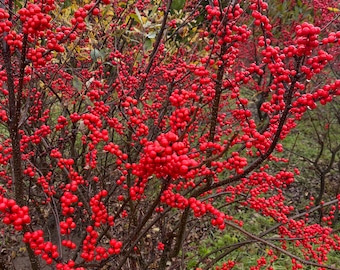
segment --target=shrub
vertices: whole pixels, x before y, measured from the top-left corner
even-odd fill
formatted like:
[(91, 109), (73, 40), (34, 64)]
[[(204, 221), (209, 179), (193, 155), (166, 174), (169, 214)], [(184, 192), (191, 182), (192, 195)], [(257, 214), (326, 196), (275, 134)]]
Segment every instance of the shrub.
[[(0, 209), (5, 235), (14, 232), (26, 245), (32, 269), (41, 269), (45, 263), (59, 269), (102, 269), (107, 266), (113, 269), (185, 269), (188, 256), (212, 230), (234, 231), (243, 237), (238, 243), (227, 241), (213, 260), (206, 259), (193, 267), (231, 269), (243, 260), (228, 256), (236, 249), (256, 243), (268, 251), (259, 254), (253, 269), (268, 268), (281, 256), (291, 258), (293, 270), (306, 265), (335, 269), (327, 265), (327, 253), (339, 250), (339, 237), (330, 227), (338, 202), (337, 198), (297, 214), (285, 201), (283, 190), (292, 183), (299, 170), (284, 169), (288, 159), (278, 155), (284, 151), (280, 142), (291, 132), (307, 110), (330, 102), (340, 94), (340, 80), (334, 78), (328, 66), (338, 53), (340, 32), (333, 32), (330, 23), (323, 29), (307, 22), (292, 22), (294, 32), (289, 36), (274, 31), (279, 19), (265, 15), (270, 8), (265, 1), (161, 1), (98, 1), (82, 4), (77, 2), (45, 0), (24, 3), (9, 0), (0, 8), (1, 56), (1, 143), (0, 147), (1, 181)], [(271, 219), (270, 227), (259, 233), (250, 232), (238, 210), (257, 214), (251, 218)], [(308, 220), (308, 213), (327, 206), (331, 207), (321, 225)], [(321, 85), (313, 84), (322, 77)]]

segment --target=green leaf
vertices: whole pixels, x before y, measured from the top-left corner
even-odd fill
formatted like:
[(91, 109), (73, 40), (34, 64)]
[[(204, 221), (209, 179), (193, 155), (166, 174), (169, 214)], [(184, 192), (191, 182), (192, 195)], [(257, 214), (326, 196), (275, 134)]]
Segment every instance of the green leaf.
[(15, 7), (18, 9), (21, 9), (23, 5), (22, 6), (22, 1), (15, 0), (14, 3), (15, 3)]
[(172, 4), (171, 5), (171, 12), (182, 10), (185, 4), (185, 0), (173, 0)]
[(144, 46), (143, 46), (145, 51), (150, 51), (148, 50), (152, 49), (152, 42), (150, 38), (146, 38), (145, 43), (144, 41)]
[(80, 77), (74, 76), (72, 82), (73, 87), (75, 88), (79, 91), (83, 90), (82, 89), (82, 85), (83, 87), (82, 81), (78, 78)]
[(138, 9), (136, 8), (135, 7), (135, 12), (137, 16), (138, 20), (137, 21), (142, 24), (143, 22), (141, 15)]
[(96, 49), (91, 50), (90, 55), (93, 61), (97, 61), (98, 57), (99, 58), (103, 59), (103, 55), (102, 54), (99, 50), (95, 48)]
[(136, 21), (136, 22), (141, 23), (139, 20), (138, 16), (136, 14), (132, 13), (129, 15), (129, 16)]

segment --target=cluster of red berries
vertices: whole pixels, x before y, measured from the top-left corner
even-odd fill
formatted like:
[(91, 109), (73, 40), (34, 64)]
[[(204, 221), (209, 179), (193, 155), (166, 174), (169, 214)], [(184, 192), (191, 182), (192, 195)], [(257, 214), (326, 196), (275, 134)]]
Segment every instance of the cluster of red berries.
[(134, 140), (138, 140), (138, 137), (140, 137), (148, 135), (149, 131), (149, 130), (148, 126), (143, 123), (141, 123), (136, 127), (137, 129), (133, 137)]
[(72, 122), (73, 123), (74, 123), (78, 122), (81, 118), (81, 116), (77, 113), (72, 113), (70, 116), (70, 118)]
[(172, 132), (176, 133), (179, 130), (183, 130), (191, 120), (191, 112), (196, 109), (193, 106), (191, 109), (184, 107), (183, 107), (175, 110), (172, 114), (169, 119)]
[(278, 222), (287, 223), (288, 219), (287, 215), (295, 208), (291, 206), (287, 206), (283, 203), (285, 199), (283, 195), (279, 193), (268, 198), (260, 197), (260, 194), (266, 194), (270, 189), (270, 187), (264, 183), (263, 184), (250, 190), (251, 197), (246, 201), (248, 202), (244, 203), (256, 211), (261, 212), (262, 215), (271, 217)]
[[(92, 10), (91, 12), (92, 15), (96, 16), (100, 15), (100, 11), (99, 8), (95, 7), (94, 6), (95, 3), (89, 3), (91, 4), (87, 4), (75, 11), (74, 16), (71, 20), (72, 25), (76, 26), (79, 30), (83, 30), (87, 28), (86, 27), (85, 18), (89, 15), (89, 11)], [(109, 0), (106, 0), (102, 2), (104, 3), (108, 4)]]
[(71, 168), (70, 169), (69, 177), (70, 181), (71, 182), (65, 185), (65, 190), (71, 191), (73, 192), (77, 191), (78, 185), (84, 185), (85, 183), (85, 181), (83, 177), (76, 172)]
[(254, 63), (252, 63), (247, 69), (248, 72), (251, 73), (255, 73), (259, 75), (263, 75), (264, 74), (264, 70), (259, 66)]
[(68, 123), (66, 117), (62, 116), (59, 116), (57, 120), (58, 124), (55, 127), (56, 130), (60, 130), (66, 127)]
[(340, 43), (340, 31), (336, 31), (338, 32), (333, 32), (329, 33), (328, 37), (324, 38), (322, 41), (323, 44), (335, 43), (336, 41), (339, 45)]
[[(10, 31), (5, 37), (5, 39), (10, 48), (11, 52), (14, 52), (16, 48), (20, 50), (22, 47), (22, 34), (19, 34), (14, 31)], [(0, 28), (1, 29), (1, 25)], [(1, 30), (0, 31), (1, 33)]]
[(44, 237), (44, 233), (41, 229), (33, 232), (27, 232), (24, 234), (23, 241), (26, 243), (28, 243), (34, 252), (35, 255), (40, 255), (42, 259), (46, 261), (47, 264), (52, 264), (54, 260), (58, 258), (59, 257), (58, 248), (55, 244), (54, 246), (50, 241), (45, 242)]
[[(214, 6), (209, 5), (208, 4), (205, 8), (207, 12), (208, 16), (207, 14), (207, 19), (210, 20), (211, 20), (215, 17), (219, 19), (221, 15), (221, 11), (220, 11), (218, 3), (216, 4), (214, 3)], [(215, 2), (217, 1), (213, 1)]]
[(164, 250), (165, 246), (164, 243), (160, 242), (159, 242), (157, 246), (157, 249), (160, 250)]
[(29, 215), (29, 210), (27, 206), (20, 207), (13, 199), (8, 199), (6, 198), (2, 195), (0, 195), (0, 212), (4, 213), (3, 219), (3, 223), (7, 225), (13, 225), (15, 230), (21, 231), (23, 228), (23, 226), (28, 224), (32, 221)]
[(85, 268), (81, 267), (76, 267), (75, 269), (75, 262), (73, 260), (69, 260), (66, 264), (60, 263), (56, 264), (56, 269), (59, 270), (85, 270)]
[(103, 150), (108, 152), (114, 155), (121, 160), (127, 160), (128, 156), (128, 155), (122, 152), (119, 148), (120, 148), (119, 145), (115, 144), (111, 142), (110, 143), (104, 146)]
[(43, 11), (46, 13), (47, 13), (55, 9), (55, 0), (45, 0), (43, 1), (35, 1), (35, 2), (41, 9)]
[(92, 211), (92, 215), (91, 217), (94, 222), (94, 227), (99, 227), (102, 225), (100, 224), (104, 224), (108, 223), (111, 226), (115, 225), (114, 224), (114, 217), (109, 215), (105, 206), (101, 200), (103, 198), (107, 196), (108, 194), (107, 190), (102, 190), (97, 194), (91, 198), (90, 202), (90, 206)]
[(85, 19), (87, 16), (87, 11), (82, 7), (80, 7), (76, 12), (75, 10), (74, 16), (71, 20), (72, 25), (76, 26), (79, 30), (84, 30), (86, 27)]
[[(323, 105), (329, 102), (333, 99), (333, 96), (339, 96), (340, 94), (340, 79), (338, 79), (333, 82), (334, 83), (327, 84), (322, 88), (317, 90), (313, 95), (314, 100), (317, 101), (319, 100), (322, 105)], [(327, 96), (326, 94), (327, 92)]]
[(296, 238), (301, 240), (295, 240), (295, 245), (299, 246), (306, 260), (314, 260), (320, 264), (327, 261), (327, 255), (331, 249), (335, 250), (339, 250), (340, 246), (338, 241), (338, 237), (333, 238), (329, 237), (332, 233), (333, 230), (329, 227), (324, 227), (318, 224), (307, 225), (304, 220), (289, 220), (286, 226), (281, 226), (279, 229), (282, 238), (286, 237), (289, 238)]
[(43, 31), (51, 28), (50, 20), (51, 22), (51, 16), (42, 12), (41, 8), (38, 4), (29, 3), (26, 8), (23, 8), (18, 11), (19, 16), (20, 14), (20, 19), (23, 24), (23, 33), (28, 34), (37, 35), (39, 36), (41, 31)]
[(118, 241), (114, 239), (112, 239), (111, 238), (110, 243), (111, 248), (108, 249), (109, 254), (119, 254), (123, 245), (121, 241)]
[(20, 146), (22, 153), (28, 147), (30, 142), (34, 144), (39, 144), (43, 138), (47, 137), (51, 132), (51, 131), (50, 127), (46, 125), (42, 125), (36, 130), (35, 130), (34, 134), (29, 136), (24, 134), (22, 131), (21, 138), (21, 146)]
[(202, 202), (192, 197), (188, 199), (184, 197), (178, 193), (173, 193), (170, 189), (166, 189), (163, 193), (160, 199), (162, 203), (165, 203), (173, 208), (184, 209), (190, 207), (193, 212), (195, 217), (200, 217), (208, 213), (212, 214), (214, 218), (211, 221), (212, 225), (217, 227), (222, 230), (226, 227), (224, 220), (233, 220), (233, 218), (221, 212), (214, 207), (208, 203)]
[(67, 221), (61, 221), (60, 224), (60, 233), (63, 234), (70, 234), (72, 230), (76, 228), (76, 226), (75, 222), (74, 222), (72, 217), (69, 217), (65, 220)]
[(191, 91), (188, 91), (183, 89), (179, 90), (180, 89), (175, 89), (169, 98), (169, 100), (172, 106), (179, 108), (181, 107), (189, 101), (187, 100), (195, 99), (199, 98), (198, 97), (195, 92)]
[(87, 93), (87, 95), (91, 101), (99, 100), (100, 98), (104, 93), (104, 91), (96, 89), (93, 89)]
[(89, 146), (90, 150), (91, 149), (85, 156), (85, 162), (86, 160), (85, 167), (86, 169), (91, 168), (93, 169), (96, 168), (97, 164), (97, 155), (98, 151), (99, 150), (95, 149), (94, 144), (90, 143)]
[(252, 133), (249, 139), (246, 143), (246, 147), (249, 148), (254, 147), (259, 150), (262, 151), (264, 151), (270, 147), (271, 143), (272, 132), (269, 132), (267, 131), (262, 134), (261, 133), (256, 131), (257, 130), (252, 130)]
[(176, 193), (176, 194), (169, 190), (165, 190), (162, 195), (161, 198), (161, 202), (162, 202), (168, 205), (173, 208), (184, 209), (188, 207), (189, 205), (188, 199), (187, 199), (181, 195), (182, 194)]
[(104, 101), (94, 101), (94, 106), (89, 111), (93, 113), (95, 113), (99, 115), (102, 115), (103, 117), (107, 116), (108, 112), (110, 111), (110, 107), (109, 105), (105, 105)]
[(109, 243), (111, 247), (107, 248), (101, 246), (97, 246), (97, 240), (99, 235), (97, 231), (96, 232), (92, 226), (88, 226), (86, 230), (88, 234), (83, 242), (81, 257), (86, 261), (91, 261), (95, 260), (99, 261), (107, 258), (111, 255), (115, 254), (119, 254), (123, 245), (122, 242), (118, 241), (114, 239), (111, 239)]
[(27, 59), (31, 60), (34, 66), (37, 67), (41, 67), (45, 66), (48, 61), (52, 59), (52, 56), (50, 55), (45, 55), (46, 49), (42, 47), (39, 47), (35, 48), (29, 48), (29, 49), (26, 55), (27, 57)]
[(108, 125), (115, 130), (118, 134), (122, 135), (124, 130), (124, 127), (117, 118), (113, 117), (114, 118), (107, 118), (106, 120)]
[[(294, 101), (292, 103), (293, 109), (292, 107), (291, 112), (295, 114), (298, 119), (300, 115), (301, 115), (309, 108), (315, 108), (316, 104), (315, 105), (315, 100), (312, 93), (306, 93), (308, 94), (304, 94), (299, 97)], [(327, 92), (322, 92), (320, 90), (319, 95), (320, 93), (319, 98), (323, 98), (324, 97), (327, 99), (329, 95), (328, 94)], [(326, 94), (326, 96), (324, 95), (322, 94)]]
[(66, 190), (60, 199), (62, 210), (62, 214), (63, 216), (67, 216), (73, 214), (75, 211), (74, 207), (70, 206), (73, 204), (77, 203), (78, 201), (78, 197), (72, 193)]
[(37, 182), (37, 184), (41, 186), (44, 192), (47, 196), (48, 197), (52, 197), (56, 192), (53, 186), (54, 185), (50, 185), (50, 181), (52, 176), (52, 172), (48, 172), (46, 176), (42, 176), (38, 177)]
[(1, 8), (0, 9), (0, 35), (5, 32), (10, 32), (12, 25), (12, 23), (7, 19), (10, 17), (8, 12)]
[(97, 128), (101, 128), (102, 126), (102, 122), (98, 116), (92, 113), (86, 113), (88, 114), (84, 114), (80, 117), (83, 119), (84, 123), (89, 129), (92, 133), (93, 132), (97, 131)]
[(86, 230), (88, 234), (83, 242), (81, 257), (86, 261), (93, 261), (95, 257), (94, 253), (96, 242), (97, 244), (98, 233), (92, 226), (88, 226)]
[(126, 97), (125, 101), (122, 101), (121, 104), (122, 107), (127, 107), (125, 108), (132, 106), (130, 105), (136, 106), (138, 102), (137, 100), (129, 96), (127, 97)]
[(66, 168), (69, 169), (71, 168), (74, 163), (74, 160), (71, 158), (66, 159), (62, 158), (61, 157), (58, 161), (58, 167), (62, 169)]
[(302, 95), (298, 95), (298, 98), (294, 101), (292, 103), (292, 107), (291, 112), (295, 114), (297, 119), (301, 118), (302, 114), (308, 109), (306, 108), (312, 109), (316, 107), (316, 102), (318, 101), (323, 105), (333, 100), (333, 96), (336, 96), (340, 94), (340, 80), (336, 80), (336, 81), (330, 84), (326, 84), (323, 88), (318, 89), (313, 93), (307, 93)]
[(228, 159), (225, 165), (225, 168), (229, 170), (235, 170), (237, 174), (242, 174), (244, 170), (243, 169), (248, 163), (247, 164), (247, 160), (245, 157), (241, 157), (238, 152), (232, 152), (232, 156)]
[(297, 49), (296, 54), (299, 56), (308, 56), (312, 54), (313, 49), (319, 46), (318, 36), (320, 32), (320, 28), (306, 22), (303, 23), (303, 24), (296, 26), (296, 39)]
[(54, 45), (57, 41), (60, 42), (65, 42), (68, 38), (68, 40), (73, 41), (76, 39), (77, 35), (75, 31), (71, 31), (73, 30), (69, 27), (65, 26), (60, 26), (62, 27), (58, 27), (55, 29), (55, 33), (50, 30), (47, 30), (46, 35), (47, 33), (48, 39), (47, 48), (51, 50), (53, 50), (53, 49), (59, 52), (60, 51), (56, 49)]
[(322, 221), (326, 223), (329, 226), (331, 226), (335, 217), (336, 207), (335, 205), (332, 205), (330, 210), (328, 214), (329, 215), (325, 215), (322, 217)]
[(35, 168), (34, 168), (30, 166), (29, 165), (26, 169), (25, 168), (23, 172), (26, 176), (27, 175), (32, 178), (35, 176)]
[(39, 136), (37, 137), (43, 138), (47, 137), (51, 132), (51, 130), (50, 126), (46, 125), (42, 125), (34, 132), (34, 136)]
[[(230, 270), (234, 268), (236, 264), (234, 261), (229, 260), (228, 262), (222, 264), (222, 266), (216, 266), (215, 270)], [(198, 270), (200, 269), (195, 269)]]
[(313, 76), (314, 75), (320, 73), (329, 61), (333, 59), (333, 56), (322, 50), (318, 50), (318, 55), (313, 57), (309, 57), (306, 62), (306, 65), (303, 65), (301, 68), (301, 72), (305, 73), (307, 79), (311, 79)]
[(252, 0), (252, 4), (250, 5), (250, 9), (253, 10), (252, 15), (253, 18), (255, 19), (254, 24), (257, 26), (263, 26), (266, 31), (270, 31), (272, 29), (272, 25), (271, 25), (267, 16), (261, 13), (265, 13), (266, 12), (268, 8), (268, 4), (265, 2), (261, 0), (260, 1), (256, 1)]
[(180, 176), (186, 176), (186, 178), (194, 177), (195, 171), (189, 171), (189, 167), (195, 167), (198, 163), (187, 155), (188, 151), (187, 143), (183, 142), (177, 142), (178, 137), (173, 131), (159, 135), (154, 142), (145, 142), (144, 154), (141, 158), (139, 164), (132, 164), (133, 174), (137, 176), (145, 178), (153, 174), (160, 178), (165, 178), (170, 175), (174, 180)]
[(76, 249), (77, 246), (73, 241), (64, 239), (65, 240), (62, 240), (61, 244), (65, 247), (69, 248), (70, 249)]
[[(8, 142), (9, 141), (4, 141), (0, 147), (0, 164), (5, 165), (6, 165), (11, 158), (12, 158), (12, 153), (11, 155), (12, 149), (12, 148), (7, 146)], [(6, 174), (2, 176), (6, 178)], [(0, 173), (1, 175), (1, 171)], [(1, 188), (0, 190), (1, 192)]]

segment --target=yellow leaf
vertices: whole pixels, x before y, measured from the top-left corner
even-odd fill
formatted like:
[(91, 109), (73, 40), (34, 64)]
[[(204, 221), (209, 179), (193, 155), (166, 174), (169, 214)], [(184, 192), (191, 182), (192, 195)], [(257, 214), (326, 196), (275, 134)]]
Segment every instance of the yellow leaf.
[(326, 8), (330, 11), (335, 12), (339, 12), (340, 10), (340, 9), (332, 7), (331, 7)]

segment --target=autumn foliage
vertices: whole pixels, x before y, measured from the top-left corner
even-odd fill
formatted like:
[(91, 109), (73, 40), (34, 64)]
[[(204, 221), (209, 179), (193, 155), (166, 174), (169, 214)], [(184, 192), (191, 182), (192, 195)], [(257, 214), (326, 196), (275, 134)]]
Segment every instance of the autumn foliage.
[[(24, 242), (32, 269), (42, 269), (46, 264), (58, 269), (181, 269), (190, 269), (188, 251), (195, 250), (210, 231), (223, 230), (226, 234), (235, 231), (242, 237), (237, 244), (226, 245), (211, 258), (197, 258), (195, 269), (236, 269), (243, 259), (233, 257), (232, 253), (239, 248), (257, 243), (265, 253), (259, 253), (257, 262), (251, 269), (271, 269), (280, 256), (291, 258), (290, 268), (299, 269), (307, 265), (327, 269), (337, 269), (327, 264), (329, 252), (340, 250), (340, 237), (332, 228), (340, 197), (314, 206), (312, 197), (307, 209), (295, 209), (296, 205), (286, 202), (284, 191), (299, 173), (299, 169), (291, 167), (282, 143), (307, 111), (331, 102), (340, 95), (340, 81), (332, 70), (338, 70), (340, 32), (335, 31), (339, 23), (335, 3), (329, 3), (327, 18), (315, 13), (314, 22), (275, 17), (273, 8), (263, 0), (241, 1), (133, 1), (99, 0), (91, 2), (40, 0), (24, 2), (8, 0), (0, 5), (0, 36), (1, 40), (0, 75), (0, 214), (3, 239), (14, 233)], [(274, 225), (258, 234), (250, 233), (244, 226), (249, 221), (238, 214), (242, 211), (271, 219)], [(321, 223), (309, 218), (309, 214), (321, 208), (325, 210)], [(313, 3), (297, 1), (305, 11), (312, 12)], [(270, 1), (271, 5), (282, 6), (281, 1)], [(294, 2), (286, 8), (294, 9)]]

